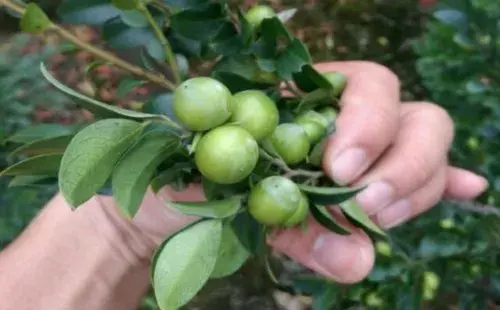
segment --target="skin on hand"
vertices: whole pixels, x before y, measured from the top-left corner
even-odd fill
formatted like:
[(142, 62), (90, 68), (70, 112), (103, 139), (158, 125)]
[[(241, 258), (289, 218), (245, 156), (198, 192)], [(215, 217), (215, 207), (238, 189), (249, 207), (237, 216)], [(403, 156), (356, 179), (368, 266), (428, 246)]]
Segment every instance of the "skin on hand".
[[(338, 71), (348, 76), (348, 84), (341, 98), (341, 109), (336, 122), (336, 132), (328, 142), (323, 161), (324, 171), (338, 183), (351, 185), (370, 184), (356, 199), (372, 219), (384, 229), (390, 229), (428, 210), (444, 197), (465, 200), (475, 198), (487, 188), (487, 181), (475, 173), (447, 165), (447, 156), (454, 133), (453, 123), (446, 111), (434, 104), (423, 102), (400, 102), (400, 87), (398, 77), (385, 67), (374, 63), (361, 61), (319, 63), (315, 67), (321, 71)], [(332, 215), (352, 230), (353, 234), (344, 236), (333, 233), (309, 218), (309, 229), (305, 233), (299, 228), (279, 229), (272, 234), (268, 241), (273, 248), (316, 272), (342, 283), (353, 283), (363, 280), (373, 268), (375, 258), (374, 247), (370, 239), (362, 230), (351, 225), (338, 210), (332, 209)], [(165, 208), (169, 201), (199, 201), (204, 199), (200, 185), (194, 184), (181, 193), (168, 188), (162, 189), (156, 196), (149, 192), (132, 224), (157, 243), (197, 218), (182, 215), (171, 208)], [(106, 205), (114, 204), (111, 198), (102, 198)]]

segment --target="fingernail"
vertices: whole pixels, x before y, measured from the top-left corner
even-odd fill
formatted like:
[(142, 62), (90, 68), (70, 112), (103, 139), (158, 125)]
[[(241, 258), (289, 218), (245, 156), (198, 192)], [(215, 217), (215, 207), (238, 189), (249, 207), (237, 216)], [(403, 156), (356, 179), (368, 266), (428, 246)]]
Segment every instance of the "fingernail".
[(368, 215), (372, 215), (376, 213), (393, 202), (394, 196), (394, 188), (388, 183), (384, 181), (379, 181), (371, 184), (364, 190), (356, 196), (356, 200), (363, 208)]
[(315, 242), (312, 255), (314, 260), (318, 267), (328, 274), (337, 281), (345, 281), (346, 277), (353, 278), (357, 277), (356, 273), (360, 273), (364, 272), (364, 266), (368, 263), (367, 261), (369, 258), (362, 245), (352, 236), (343, 236), (330, 233), (325, 233), (327, 234), (319, 235)]
[(410, 201), (406, 199), (402, 199), (387, 207), (378, 213), (378, 220), (380, 224), (383, 228), (388, 229), (396, 226), (400, 224), (409, 219), (412, 213)]
[(363, 168), (366, 161), (366, 153), (363, 149), (359, 148), (351, 148), (353, 149), (348, 149), (342, 152), (337, 156), (333, 159), (331, 167), (331, 175), (336, 182), (340, 184), (347, 184), (360, 174)]

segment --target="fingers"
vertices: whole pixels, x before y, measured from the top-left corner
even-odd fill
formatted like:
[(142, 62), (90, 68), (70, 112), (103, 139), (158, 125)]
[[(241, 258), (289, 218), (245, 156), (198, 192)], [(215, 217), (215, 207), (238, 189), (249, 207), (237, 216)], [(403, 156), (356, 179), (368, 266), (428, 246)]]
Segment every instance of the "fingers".
[(453, 123), (447, 114), (440, 108), (434, 105), (425, 103), (407, 103), (402, 106), (401, 128), (393, 146), (383, 156), (360, 180), (356, 181), (357, 184), (369, 184), (368, 188), (359, 194), (356, 198), (366, 212), (371, 215), (408, 196), (413, 192), (424, 185), (438, 169), (446, 164), (447, 153), (453, 137)]
[(488, 182), (485, 178), (466, 170), (460, 168), (452, 167), (448, 167), (447, 170), (447, 179), (446, 190), (444, 196), (451, 199), (466, 200), (474, 199), (487, 189), (488, 185)]
[(408, 196), (401, 199), (386, 207), (374, 216), (374, 220), (382, 229), (389, 229), (397, 226), (405, 222), (411, 218), (421, 214), (429, 209), (438, 203), (442, 197), (445, 188), (446, 180), (446, 167), (443, 165), (432, 177), (431, 179), (420, 188), (413, 192)]
[(349, 183), (361, 175), (382, 153), (393, 141), (397, 133), (399, 122), (399, 80), (391, 71), (380, 65), (373, 63), (358, 61), (348, 62), (321, 64), (317, 66), (319, 70), (324, 71), (334, 70), (346, 74), (348, 78), (348, 83), (341, 98), (341, 110), (336, 122), (336, 131), (332, 139), (328, 142), (323, 161), (325, 171), (339, 184), (345, 184)]
[(275, 249), (308, 268), (316, 272), (341, 283), (354, 283), (360, 281), (367, 276), (373, 267), (374, 263), (374, 252), (373, 245), (367, 235), (360, 229), (348, 223), (344, 217), (337, 213), (333, 214), (344, 226), (349, 228), (353, 233), (352, 235), (344, 236), (330, 232), (311, 218), (308, 221), (308, 228), (306, 232), (299, 228), (283, 229), (274, 234), (269, 240), (269, 244)]

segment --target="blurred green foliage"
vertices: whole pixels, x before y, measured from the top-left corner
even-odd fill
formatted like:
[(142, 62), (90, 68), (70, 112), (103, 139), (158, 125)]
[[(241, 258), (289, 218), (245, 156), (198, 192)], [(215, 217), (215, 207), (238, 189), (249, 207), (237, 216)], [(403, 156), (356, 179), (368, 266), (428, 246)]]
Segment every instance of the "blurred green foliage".
[[(390, 1), (386, 0), (352, 1), (317, 1), (313, 4), (290, 0), (282, 2), (272, 1), (276, 8), (300, 7), (290, 27), (303, 37), (316, 61), (361, 59), (379, 62), (393, 69), (402, 80), (403, 100), (431, 100), (447, 109), (456, 122), (456, 135), (451, 156), (453, 164), (480, 172), (490, 180), (491, 186), (479, 201), (486, 204), (498, 204), (500, 187), (500, 162), (496, 157), (500, 142), (500, 22), (500, 5), (497, 0), (456, 0), (442, 1), (430, 12), (423, 12), (413, 0)], [(309, 278), (294, 279), (293, 290), (313, 296), (314, 309), (401, 309), (493, 309), (499, 307), (500, 295), (500, 272), (498, 261), (500, 222), (496, 217), (468, 212), (451, 203), (442, 204), (408, 224), (391, 231), (388, 242), (377, 241), (377, 264), (367, 280), (352, 286), (339, 286)], [(29, 61), (38, 62), (46, 54), (24, 55), (2, 67), (2, 60), (10, 53), (17, 55), (14, 49), (0, 51), (0, 96), (10, 104), (0, 104), (3, 136), (31, 122), (32, 108), (38, 105), (37, 100), (50, 101), (52, 93), (35, 92), (29, 97), (9, 99), (19, 88), (25, 94), (26, 85), (34, 87), (29, 81), (40, 81), (36, 66), (27, 65)], [(35, 189), (8, 189), (4, 178), (0, 185), (0, 248), (5, 245), (23, 229), (52, 193)], [(192, 306), (207, 309), (210, 303), (230, 309), (267, 309), (265, 300), (271, 299), (269, 292), (254, 287), (268, 287), (259, 283), (245, 283), (245, 292), (239, 289), (237, 284), (247, 278), (239, 274), (225, 283), (218, 283), (204, 291)], [(143, 309), (155, 309), (154, 299), (144, 299)], [(0, 151), (0, 170), (8, 159), (3, 147)], [(282, 272), (286, 279), (289, 269)]]

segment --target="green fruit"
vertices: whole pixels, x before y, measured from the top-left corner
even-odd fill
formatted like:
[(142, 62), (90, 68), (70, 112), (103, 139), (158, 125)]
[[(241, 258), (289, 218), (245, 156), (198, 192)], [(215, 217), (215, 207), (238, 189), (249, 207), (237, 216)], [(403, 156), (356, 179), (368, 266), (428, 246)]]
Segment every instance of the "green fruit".
[(208, 77), (196, 77), (185, 81), (175, 90), (173, 98), (173, 110), (175, 115), (185, 127), (193, 131), (203, 131), (208, 130), (223, 124), (230, 118), (231, 114), (230, 108), (232, 95), (228, 88), (223, 84), (216, 80)]
[(324, 116), (317, 112), (313, 110), (308, 111), (303, 113), (299, 115), (295, 118), (294, 123), (301, 125), (306, 133), (308, 137), (310, 143), (313, 144), (319, 141), (326, 133), (329, 124), (328, 120)]
[(294, 182), (286, 178), (279, 176), (272, 176), (263, 180), (253, 187), (250, 193), (248, 201), (248, 211), (259, 223), (270, 226), (273, 225), (285, 226), (289, 227), (297, 224), (304, 220), (307, 215), (308, 207), (308, 203), (303, 194)]
[(347, 84), (347, 78), (345, 75), (338, 72), (326, 72), (328, 73), (323, 73), (323, 75), (330, 83), (333, 87), (334, 91), (334, 95), (337, 96), (342, 93), (345, 88)]
[(318, 113), (325, 117), (327, 119), (328, 123), (334, 122), (335, 121), (337, 117), (337, 113), (333, 107), (325, 107), (318, 110)]
[(294, 165), (299, 163), (304, 160), (307, 156), (311, 147), (308, 136), (302, 126), (294, 123), (284, 123), (277, 126), (275, 130), (268, 140), (278, 155), (282, 158), (284, 162), (290, 165)]
[(230, 125), (225, 125), (211, 130), (200, 139), (197, 145), (195, 153), (195, 162), (198, 169), (202, 175), (211, 181), (220, 184), (232, 184), (240, 182), (251, 174), (257, 163), (259, 156), (259, 148), (257, 143), (250, 133), (241, 127)]
[(264, 19), (274, 17), (276, 14), (274, 10), (274, 9), (269, 6), (265, 5), (256, 5), (248, 10), (245, 15), (245, 17), (248, 22), (252, 28), (253, 29), (258, 29)]
[(238, 125), (244, 128), (258, 141), (259, 141), (267, 137), (273, 133), (279, 122), (279, 112), (274, 101), (263, 92), (258, 90), (247, 90), (235, 94), (232, 99), (232, 115), (229, 122), (234, 122)]

